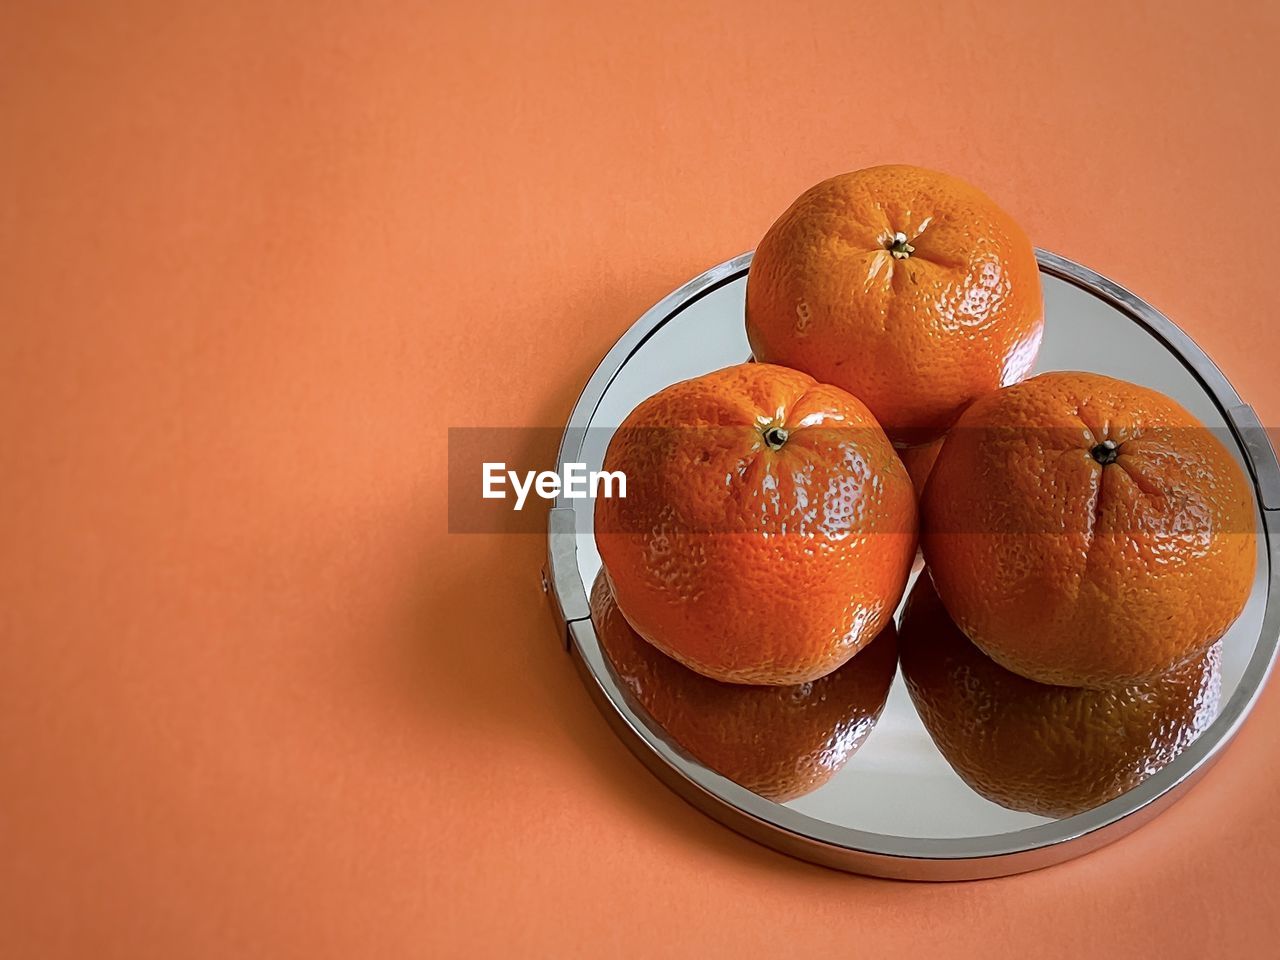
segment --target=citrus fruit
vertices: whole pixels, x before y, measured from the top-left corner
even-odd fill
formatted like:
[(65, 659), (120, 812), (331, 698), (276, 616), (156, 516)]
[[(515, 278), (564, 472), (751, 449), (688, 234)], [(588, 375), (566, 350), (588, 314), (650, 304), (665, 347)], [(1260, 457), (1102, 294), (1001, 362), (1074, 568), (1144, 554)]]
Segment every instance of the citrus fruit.
[(809, 189), (771, 226), (754, 253), (746, 289), (746, 331), (757, 360), (794, 367), (855, 394), (867, 405), (895, 442), (920, 443), (942, 434), (972, 399), (1023, 378), (1032, 368), (1043, 330), (1043, 305), (1035, 250), (1014, 220), (978, 189), (952, 176), (912, 166), (887, 165), (836, 176)]
[(795, 684), (821, 677), (844, 663), (884, 628), (903, 593), (916, 543), (916, 506), (908, 475), (886, 436), (862, 403), (846, 392), (784, 367), (754, 363), (735, 366), (673, 385), (644, 401), (626, 419), (610, 440), (603, 469), (626, 474), (627, 496), (595, 500), (595, 539), (620, 609), (641, 636), (688, 667), (719, 681), (765, 684)]
[(917, 498), (923, 496), (925, 486), (942, 446), (944, 438), (941, 437), (929, 443), (898, 448), (898, 452), (911, 479)]
[(767, 799), (782, 802), (817, 789), (844, 765), (870, 733), (884, 705), (897, 665), (895, 630), (892, 621), (856, 658), (823, 678), (795, 686), (754, 686), (722, 683), (697, 674), (669, 658), (638, 636), (620, 613), (602, 572), (596, 579), (591, 596), (591, 611), (598, 639), (622, 685), (674, 742), (700, 763)]
[(1126, 792), (1176, 758), (1216, 718), (1220, 691), (1220, 644), (1215, 644), (1164, 674), (1143, 684), (1097, 690), (1040, 684), (1004, 669), (970, 643), (950, 619), (927, 577), (920, 577), (903, 610), (899, 642), (903, 675), (918, 713), (942, 755), (964, 781), (980, 795), (1007, 808), (1059, 819), (1093, 808)]
[(985, 653), (1010, 670), (1043, 683), (1101, 687), (1146, 679), (1205, 649), (1236, 620), (1250, 592), (1256, 563), (1255, 516), (1250, 488), (1239, 466), (1212, 432), (1171, 399), (1151, 389), (1092, 373), (1046, 373), (975, 401), (948, 435), (935, 463), (922, 502), (922, 549), (941, 599), (958, 625)]
[[(918, 501), (922, 495), (926, 483), (944, 439), (942, 437), (924, 444), (896, 448), (910, 477)], [(916, 575), (923, 567), (923, 558), (922, 553), (918, 548), (911, 572)]]

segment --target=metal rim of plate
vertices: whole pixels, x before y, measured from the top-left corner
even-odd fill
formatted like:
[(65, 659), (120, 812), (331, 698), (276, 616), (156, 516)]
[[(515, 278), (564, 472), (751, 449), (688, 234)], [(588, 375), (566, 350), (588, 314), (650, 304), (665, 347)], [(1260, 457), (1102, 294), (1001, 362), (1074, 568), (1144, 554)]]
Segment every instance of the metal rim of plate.
[[(1083, 289), (1129, 317), (1169, 349), (1195, 377), (1219, 407), (1250, 470), (1258, 502), (1269, 570), (1266, 605), (1259, 640), (1237, 687), (1212, 725), (1169, 765), (1120, 797), (1073, 817), (1002, 834), (959, 838), (895, 837), (827, 823), (773, 803), (704, 768), (683, 762), (679, 748), (651, 731), (607, 670), (591, 621), (586, 589), (577, 562), (577, 523), (571, 501), (558, 499), (549, 514), (548, 554), (543, 580), (562, 638), (596, 704), (628, 747), (666, 784), (706, 814), (750, 838), (789, 855), (842, 870), (889, 878), (936, 881), (988, 878), (1033, 870), (1080, 856), (1122, 837), (1166, 808), (1206, 771), (1237, 731), (1267, 680), (1280, 637), (1280, 463), (1256, 416), (1206, 354), (1183, 331), (1146, 302), (1098, 273), (1048, 251), (1036, 250), (1041, 272)], [(652, 334), (698, 299), (747, 274), (751, 252), (712, 268), (665, 297), (628, 329), (600, 363), (579, 397), (562, 438), (557, 467), (578, 461), (587, 429), (604, 394), (619, 371)]]

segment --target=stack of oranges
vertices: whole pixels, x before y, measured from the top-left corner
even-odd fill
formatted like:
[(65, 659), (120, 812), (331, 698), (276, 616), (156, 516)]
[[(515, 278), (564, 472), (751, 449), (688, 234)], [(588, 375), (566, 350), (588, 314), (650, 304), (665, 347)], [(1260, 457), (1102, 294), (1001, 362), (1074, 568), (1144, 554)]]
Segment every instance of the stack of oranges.
[[(1152, 724), (1191, 735), (1201, 727), (1217, 641), (1241, 611), (1253, 582), (1256, 548), (1251, 490), (1235, 461), (1216, 438), (1173, 400), (1147, 388), (1091, 373), (1047, 373), (1029, 378), (1044, 330), (1040, 276), (1033, 247), (1015, 221), (978, 189), (945, 174), (907, 166), (883, 166), (831, 178), (803, 193), (759, 243), (748, 277), (745, 323), (754, 361), (673, 385), (640, 404), (614, 434), (603, 466), (628, 477), (628, 496), (596, 503), (596, 540), (605, 567), (592, 599), (597, 625), (640, 672), (650, 712), (686, 718), (706, 702), (705, 721), (767, 726), (778, 712), (769, 689), (821, 682), (827, 699), (859, 701), (848, 709), (813, 710), (824, 730), (875, 716), (893, 673), (893, 624), (919, 545), (928, 569), (909, 605), (900, 640), (907, 685), (938, 745), (965, 779), (998, 802), (1026, 808), (1025, 790), (990, 788), (1016, 761), (1017, 743), (989, 749), (1000, 724), (989, 713), (1104, 717), (1098, 723)], [(1101, 780), (1111, 795), (1126, 787), (1127, 770), (1152, 764), (1149, 753), (1100, 764), (1044, 810), (1073, 811)], [(706, 749), (728, 755), (741, 783), (754, 776), (740, 746), (719, 741)], [(792, 796), (797, 785), (769, 777), (766, 795)], [(969, 739), (942, 733), (930, 720), (944, 716)], [(868, 683), (841, 679), (866, 657)], [(809, 782), (825, 761), (818, 751), (798, 779)], [(674, 660), (698, 677), (681, 681)]]

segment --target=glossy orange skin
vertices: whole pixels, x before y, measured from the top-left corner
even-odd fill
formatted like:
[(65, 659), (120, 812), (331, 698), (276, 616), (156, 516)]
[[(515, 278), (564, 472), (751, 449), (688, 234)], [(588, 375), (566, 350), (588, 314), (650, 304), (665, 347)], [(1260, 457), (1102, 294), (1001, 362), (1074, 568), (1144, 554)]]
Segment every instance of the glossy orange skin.
[(945, 438), (941, 437), (929, 443), (898, 448), (898, 452), (907, 470), (918, 498), (923, 496), (924, 489)]
[(987, 799), (1011, 809), (1058, 819), (1082, 812), (1122, 795), (1176, 758), (1217, 717), (1220, 692), (1220, 643), (1144, 684), (1101, 690), (1039, 684), (1005, 669), (979, 651), (952, 622), (926, 576), (919, 579), (904, 608), (900, 633), (902, 673), (920, 718), (945, 759), (970, 787)]
[[(934, 463), (943, 443), (944, 437), (940, 437), (928, 443), (896, 448), (910, 476), (918, 502), (923, 492)], [(912, 568), (912, 574), (918, 573), (923, 567), (923, 553), (918, 549)]]
[[(1251, 490), (1241, 470), (1218, 439), (1177, 403), (1156, 391), (1094, 373), (1047, 373), (975, 401), (948, 435), (934, 466), (922, 500), (923, 552), (940, 596), (959, 626), (984, 652), (1010, 670), (1045, 683), (1099, 687), (1136, 682), (1157, 675), (1215, 642), (1240, 613), (1252, 587), (1256, 560), (1255, 510)], [(1116, 460), (1104, 466), (1090, 452), (1104, 440), (1116, 444)]]
[(779, 803), (806, 794), (827, 782), (848, 761), (870, 733), (883, 708), (897, 668), (896, 634), (892, 620), (858, 657), (823, 678), (796, 686), (761, 686), (722, 683), (697, 674), (663, 654), (636, 634), (617, 608), (603, 572), (597, 577), (591, 596), (592, 617), (601, 646), (622, 684), (673, 741), (700, 763), (765, 798)]
[[(637, 406), (611, 439), (603, 467), (627, 474), (628, 496), (595, 500), (595, 538), (618, 604), (638, 633), (668, 655), (714, 680), (757, 684), (794, 684), (816, 679), (838, 668), (884, 628), (903, 593), (916, 544), (916, 505), (907, 472), (874, 418), (855, 397), (797, 371), (750, 362), (670, 386)], [(785, 444), (775, 451), (766, 443), (766, 432), (775, 425), (789, 431)]]
[[(1033, 365), (1043, 331), (1041, 284), (1033, 248), (1021, 228), (981, 191), (949, 175), (911, 166), (889, 164), (833, 177), (804, 192), (768, 231), (757, 248), (748, 275), (745, 325), (756, 359), (793, 367), (859, 396), (895, 441), (919, 444), (942, 434), (972, 399), (1025, 377)], [(915, 249), (900, 260), (887, 249), (900, 231)]]

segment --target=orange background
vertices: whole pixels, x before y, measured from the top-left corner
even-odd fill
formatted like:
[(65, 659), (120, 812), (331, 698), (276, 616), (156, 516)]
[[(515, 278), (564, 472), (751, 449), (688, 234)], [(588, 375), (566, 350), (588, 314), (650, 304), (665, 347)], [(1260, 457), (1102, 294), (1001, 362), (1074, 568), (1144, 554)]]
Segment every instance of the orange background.
[(1267, 4), (1061, 3), (1034, 13), (1021, 3), (600, 3), (7, 2), (0, 15), (0, 954), (7, 958), (414, 957), (444, 955), (888, 955), (911, 948), (923, 956), (1259, 956), (1280, 938), (1280, 691), (1274, 684), (1212, 776), (1157, 822), (1096, 855), (1022, 878), (936, 887), (864, 880), (785, 859), (707, 821), (643, 771), (597, 715), (556, 641), (536, 580), (544, 543), (533, 535), (448, 535), (445, 522), (446, 428), (461, 425), (557, 425), (607, 346), (652, 302), (700, 270), (749, 248), (795, 194), (826, 174), (888, 160), (946, 168), (988, 189), (1046, 246), (1129, 284), (1191, 331), (1268, 423), (1280, 423), (1275, 297), (1280, 22)]

